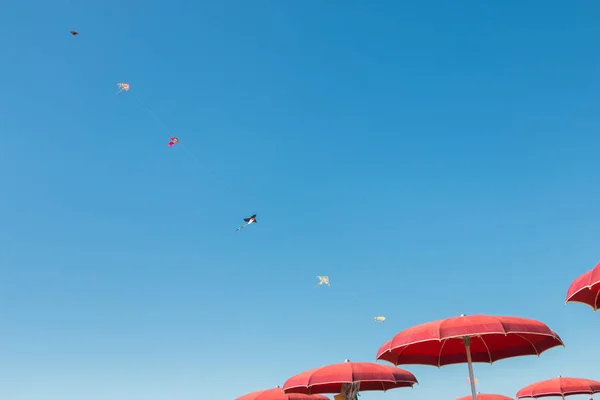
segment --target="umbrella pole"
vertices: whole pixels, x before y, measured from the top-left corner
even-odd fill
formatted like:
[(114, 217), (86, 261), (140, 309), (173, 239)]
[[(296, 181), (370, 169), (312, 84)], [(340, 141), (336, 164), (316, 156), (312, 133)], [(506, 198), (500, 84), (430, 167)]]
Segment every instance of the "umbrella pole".
[(477, 400), (477, 394), (475, 384), (474, 374), (473, 369), (471, 353), (470, 348), (470, 337), (466, 336), (463, 339), (464, 345), (466, 350), (466, 354), (469, 373), (469, 377), (472, 395), (472, 400)]

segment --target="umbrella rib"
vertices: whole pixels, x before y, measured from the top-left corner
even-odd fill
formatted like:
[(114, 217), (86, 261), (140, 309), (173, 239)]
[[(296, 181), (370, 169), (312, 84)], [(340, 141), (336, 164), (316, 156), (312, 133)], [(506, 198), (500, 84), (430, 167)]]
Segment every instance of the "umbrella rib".
[(400, 357), (402, 354), (410, 345), (403, 347), (400, 351), (396, 352), (393, 352), (390, 345), (390, 349), (388, 350), (387, 351), (394, 355), (396, 358), (396, 362), (393, 363), (397, 366), (398, 364), (397, 362)]
[(490, 364), (494, 363), (493, 362), (491, 352), (488, 345), (487, 344), (484, 339), (483, 336), (480, 336), (480, 338), (487, 351), (489, 360), (490, 360)]
[[(597, 294), (596, 292), (595, 300), (593, 306), (594, 312), (598, 310), (597, 303), (598, 305), (598, 301), (600, 294), (600, 290), (598, 290)], [(591, 288), (590, 289), (591, 291)]]
[(577, 290), (573, 292), (570, 296), (571, 297), (575, 296), (576, 295), (582, 291), (588, 289), (592, 288), (588, 285), (584, 285), (586, 286), (583, 286)]
[[(571, 300), (566, 303), (575, 303), (587, 305), (589, 306), (589, 304), (583, 301), (573, 300)], [(591, 306), (594, 308), (594, 311), (597, 311), (596, 307)]]
[(520, 334), (516, 333), (515, 334), (515, 335), (523, 339), (529, 343), (535, 352), (536, 355), (540, 356), (540, 354), (534, 344), (528, 339)]
[[(579, 293), (585, 290), (591, 290), (593, 286), (599, 283), (600, 283), (600, 281), (592, 282), (592, 272), (595, 268), (589, 271), (588, 270), (589, 275), (589, 279), (587, 280), (588, 284), (581, 287), (576, 291), (572, 293), (570, 297), (572, 298), (573, 297)], [(576, 283), (574, 282), (573, 282), (572, 286)], [(570, 302), (572, 301), (568, 301), (566, 302)], [(574, 301), (572, 302), (576, 302), (578, 301)], [(586, 304), (588, 303), (584, 303), (582, 304)]]
[(446, 343), (446, 340), (440, 340), (442, 343), (440, 350), (438, 354), (438, 360), (437, 367), (440, 368), (441, 364), (441, 358), (444, 347)]
[[(403, 350), (410, 346), (426, 342), (436, 341), (440, 342), (444, 342), (451, 339), (461, 339), (467, 336), (475, 336), (467, 333), (467, 335), (463, 334), (450, 335), (446, 336), (442, 339), (438, 338), (432, 339), (427, 339), (411, 342), (407, 345), (397, 346), (395, 349), (391, 344), (389, 349), (385, 352), (389, 352), (403, 346)], [(527, 331), (512, 331), (508, 332), (504, 331), (486, 331), (485, 334), (488, 335), (497, 334), (501, 335), (523, 333), (532, 333)], [(555, 335), (544, 333), (536, 333), (537, 335), (548, 336), (553, 336)]]

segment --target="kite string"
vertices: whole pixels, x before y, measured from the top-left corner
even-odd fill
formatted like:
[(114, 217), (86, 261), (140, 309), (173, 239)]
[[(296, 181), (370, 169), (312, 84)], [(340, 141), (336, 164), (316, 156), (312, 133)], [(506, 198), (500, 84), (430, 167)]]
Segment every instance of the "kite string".
[[(168, 133), (170, 137), (174, 137), (173, 136), (169, 128), (165, 125), (151, 108), (134, 92), (133, 95), (138, 101), (152, 116), (155, 120), (157, 122), (165, 129), (166, 133)], [(183, 143), (179, 142), (177, 144), (178, 147), (182, 147), (184, 151), (188, 154), (188, 156), (200, 165), (201, 164), (197, 157), (191, 152), (187, 148)], [(208, 174), (209, 178), (214, 182), (212, 183), (218, 183), (216, 178), (207, 168), (203, 168), (204, 172)], [(217, 184), (223, 190), (226, 192), (229, 191), (221, 185)]]
[[(200, 162), (187, 148), (183, 143), (179, 142), (177, 145), (183, 148), (184, 151), (194, 160), (199, 163)], [(213, 179), (215, 177), (209, 172), (211, 171), (206, 170)]]
[(177, 146), (182, 148), (188, 155), (191, 159), (199, 165), (201, 165), (204, 172), (209, 178), (212, 182), (213, 184), (216, 183), (222, 190), (226, 192), (227, 188), (218, 183), (218, 181), (214, 174), (207, 168), (201, 164), (200, 160), (191, 152), (190, 152), (184, 144), (180, 142), (177, 143)]
[(139, 101), (142, 106), (147, 109), (153, 117), (166, 131), (170, 136), (172, 134), (171, 133), (167, 126), (161, 121), (153, 110), (143, 101), (141, 99), (135, 92), (133, 94), (135, 98)]

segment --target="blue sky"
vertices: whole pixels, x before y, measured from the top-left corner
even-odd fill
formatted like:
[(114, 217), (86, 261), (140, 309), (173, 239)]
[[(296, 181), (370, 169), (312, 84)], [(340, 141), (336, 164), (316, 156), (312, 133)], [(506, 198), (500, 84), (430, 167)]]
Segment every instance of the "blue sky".
[[(599, 84), (600, 4), (594, 1), (449, 1), (163, 1), (43, 2), (9, 1), (0, 15), (0, 76), (1, 194), (0, 199), (0, 398), (15, 400), (110, 400), (227, 399), (282, 384), (290, 376), (307, 369), (344, 360), (373, 361), (378, 347), (400, 330), (419, 323), (466, 313), (515, 315), (542, 320), (561, 335), (567, 346), (542, 355), (474, 366), (480, 391), (513, 396), (523, 385), (560, 375), (596, 378), (598, 317), (587, 307), (562, 303), (570, 281), (598, 263)], [(413, 389), (363, 394), (362, 400), (453, 398), (469, 394), (466, 365), (441, 368), (410, 367), (421, 383)], [(259, 223), (236, 233), (235, 228), (251, 213), (257, 213)], [(317, 275), (330, 275), (331, 287), (314, 289)], [(117, 82), (130, 82), (132, 92), (115, 95)], [(157, 123), (137, 99), (146, 102), (168, 129)], [(165, 147), (172, 132), (185, 147)], [(372, 323), (375, 315), (386, 315), (386, 324)]]

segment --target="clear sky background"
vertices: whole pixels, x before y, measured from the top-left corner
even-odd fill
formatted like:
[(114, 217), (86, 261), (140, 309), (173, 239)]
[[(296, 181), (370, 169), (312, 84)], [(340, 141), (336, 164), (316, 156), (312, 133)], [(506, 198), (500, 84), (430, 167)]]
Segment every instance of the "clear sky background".
[[(598, 378), (598, 317), (588, 306), (563, 304), (570, 281), (599, 262), (599, 71), (600, 4), (596, 1), (314, 1), (40, 1), (7, 1), (0, 12), (0, 187), (0, 398), (10, 400), (158, 400), (229, 399), (282, 384), (289, 377), (310, 368), (345, 360), (373, 361), (380, 345), (402, 329), (435, 319), (475, 313), (522, 316), (542, 320), (562, 336), (567, 346), (536, 356), (475, 365), (480, 391), (513, 396), (523, 385), (559, 375)], [(364, 393), (361, 399), (443, 400), (469, 394), (466, 365), (443, 367), (407, 367), (419, 377), (420, 385), (387, 393)], [(235, 229), (254, 212), (259, 223), (236, 233)], [(331, 287), (314, 288), (318, 275), (330, 275)], [(131, 92), (115, 95), (118, 81), (131, 83)], [(166, 148), (171, 133), (181, 139), (180, 147)], [(388, 317), (384, 325), (371, 321), (377, 315)], [(167, 128), (158, 123), (142, 102), (153, 111)]]

